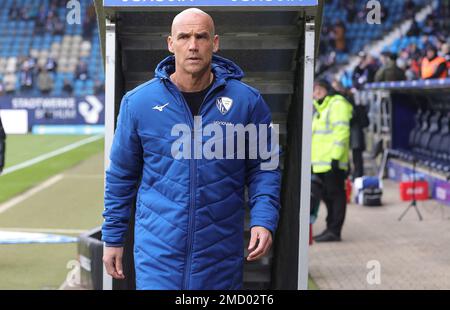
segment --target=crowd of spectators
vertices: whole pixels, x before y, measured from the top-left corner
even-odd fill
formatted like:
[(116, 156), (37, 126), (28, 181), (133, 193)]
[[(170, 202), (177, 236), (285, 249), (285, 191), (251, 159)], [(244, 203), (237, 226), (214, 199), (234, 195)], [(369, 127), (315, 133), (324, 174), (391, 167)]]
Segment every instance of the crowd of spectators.
[(440, 23), (436, 22), (436, 16), (430, 15), (426, 20), (422, 29), (416, 30), (417, 25), (413, 24), (410, 31), (408, 32), (408, 36), (420, 36), (419, 44), (412, 42), (397, 52), (387, 49), (382, 52), (379, 58), (375, 58), (371, 55), (361, 54), (359, 63), (352, 74), (353, 87), (360, 88), (364, 83), (389, 81), (408, 80), (445, 78), (449, 76), (450, 64), (450, 35), (447, 29), (441, 28)]
[[(7, 94), (27, 94), (37, 88), (41, 94), (46, 95), (50, 94), (54, 88), (54, 81), (57, 73), (58, 63), (56, 59), (50, 56), (46, 59), (45, 63), (38, 63), (38, 58), (31, 53), (26, 57), (18, 55), (14, 70), (9, 70), (2, 76), (0, 73), (0, 95)], [(66, 7), (67, 0), (50, 0), (48, 5), (33, 1), (28, 4), (19, 6), (14, 3), (8, 10), (8, 19), (12, 21), (34, 21), (34, 35), (39, 36), (45, 34), (60, 35), (64, 35), (66, 30), (66, 23), (58, 12), (59, 9)], [(64, 83), (62, 89), (64, 94), (71, 95), (74, 91), (74, 83), (78, 80), (85, 81), (90, 77), (87, 63), (81, 57), (78, 62), (72, 79), (68, 78), (64, 78)], [(91, 40), (96, 24), (96, 14), (94, 5), (92, 4), (86, 8), (86, 13), (82, 18), (82, 37), (87, 40)], [(102, 82), (95, 80), (94, 91), (99, 92), (104, 87)]]
[(344, 74), (340, 80), (345, 87), (357, 90), (362, 89), (366, 83), (392, 81), (430, 79), (438, 79), (450, 77), (450, 31), (448, 17), (450, 4), (442, 3), (443, 7), (427, 17), (420, 27), (417, 22), (413, 22), (405, 37), (399, 39), (399, 42), (410, 42), (405, 46), (395, 47), (395, 44), (386, 47), (380, 55), (373, 55), (369, 53), (359, 52), (359, 61), (353, 72)]
[[(354, 52), (349, 49), (354, 42), (353, 38), (347, 35), (347, 29), (352, 25), (358, 24), (363, 26), (368, 24), (367, 19), (373, 7), (365, 5), (368, 3), (355, 0), (329, 0), (325, 2), (325, 10), (332, 8), (344, 8), (346, 13), (337, 20), (330, 20), (326, 19), (323, 21), (321, 35), (320, 39), (319, 56), (316, 66), (316, 74), (319, 75), (341, 63), (338, 58), (339, 54), (348, 54)], [(419, 8), (414, 0), (404, 0), (402, 7), (404, 19), (412, 18)], [(390, 17), (389, 6), (381, 4), (380, 9), (380, 21), (382, 25)], [(349, 59), (346, 56), (344, 63)]]
[(37, 80), (37, 85), (42, 94), (49, 94), (53, 88), (53, 75), (56, 73), (57, 63), (53, 58), (49, 57), (46, 63), (39, 65), (34, 57), (30, 56), (19, 59), (17, 74), (12, 72), (7, 73), (3, 79), (4, 89), (7, 94), (14, 94), (16, 90), (17, 79), (19, 81), (20, 91), (21, 93), (25, 94), (33, 89), (33, 88)]
[(33, 20), (35, 21), (35, 28), (34, 35), (40, 35), (46, 33), (51, 33), (55, 35), (63, 35), (65, 32), (65, 23), (57, 16), (57, 9), (66, 5), (66, 0), (51, 0), (49, 6), (35, 2), (30, 3), (24, 6), (18, 6), (15, 4), (9, 9), (8, 16), (10, 20), (28, 21)]

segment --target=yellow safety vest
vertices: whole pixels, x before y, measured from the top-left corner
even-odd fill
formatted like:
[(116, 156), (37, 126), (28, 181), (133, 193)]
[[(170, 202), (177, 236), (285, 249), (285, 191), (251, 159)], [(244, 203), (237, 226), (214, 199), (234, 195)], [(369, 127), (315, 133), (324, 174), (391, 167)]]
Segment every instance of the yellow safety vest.
[(338, 160), (340, 169), (347, 171), (348, 167), (350, 128), (350, 123), (353, 107), (343, 96), (340, 95), (326, 96), (321, 105), (314, 101), (314, 105), (316, 110), (313, 117), (312, 128), (312, 152), (311, 157), (313, 173), (324, 173), (331, 170), (331, 163), (333, 159)]

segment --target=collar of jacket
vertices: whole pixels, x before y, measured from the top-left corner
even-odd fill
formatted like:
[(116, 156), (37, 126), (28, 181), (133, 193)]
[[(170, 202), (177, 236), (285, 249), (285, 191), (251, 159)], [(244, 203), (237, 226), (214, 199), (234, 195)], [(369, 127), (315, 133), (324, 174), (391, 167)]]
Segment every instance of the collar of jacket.
[(342, 95), (338, 94), (334, 94), (334, 95), (328, 96), (327, 95), (320, 106), (316, 99), (313, 101), (314, 107), (315, 107), (317, 112), (320, 113), (326, 109), (327, 109), (328, 105), (330, 105), (331, 102), (337, 99), (341, 99), (345, 100), (345, 99)]
[[(215, 75), (217, 80), (224, 79), (235, 79), (239, 80), (243, 78), (244, 74), (241, 68), (229, 59), (224, 58), (217, 55), (213, 55), (212, 58), (211, 67), (212, 71)], [(174, 55), (172, 55), (167, 57), (158, 64), (155, 70), (155, 78), (164, 78), (168, 79), (175, 70), (175, 59)]]
[[(240, 67), (230, 60), (224, 58), (217, 55), (213, 55), (212, 58), (211, 70), (215, 76), (215, 81), (211, 91), (216, 88), (227, 83), (228, 80), (233, 79), (240, 80), (244, 77), (244, 73)], [(175, 71), (175, 59), (174, 55), (172, 55), (167, 57), (158, 64), (155, 70), (155, 77), (163, 81), (169, 82), (174, 85), (170, 79), (170, 75)]]
[(314, 107), (315, 107), (317, 112), (320, 113), (326, 109), (330, 102), (333, 96), (326, 96), (321, 104), (319, 104), (317, 100), (315, 100), (313, 101)]

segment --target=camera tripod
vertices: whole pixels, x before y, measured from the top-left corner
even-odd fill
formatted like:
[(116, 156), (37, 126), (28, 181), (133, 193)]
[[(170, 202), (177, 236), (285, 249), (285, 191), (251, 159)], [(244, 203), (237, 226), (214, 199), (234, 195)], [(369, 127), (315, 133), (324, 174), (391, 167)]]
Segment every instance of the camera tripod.
[(415, 209), (420, 221), (424, 220), (418, 208), (417, 203), (415, 192), (416, 178), (416, 161), (415, 157), (413, 157), (413, 161), (412, 180), (412, 200), (411, 202), (406, 209), (400, 216), (397, 221), (401, 221), (402, 219), (411, 208), (413, 208)]

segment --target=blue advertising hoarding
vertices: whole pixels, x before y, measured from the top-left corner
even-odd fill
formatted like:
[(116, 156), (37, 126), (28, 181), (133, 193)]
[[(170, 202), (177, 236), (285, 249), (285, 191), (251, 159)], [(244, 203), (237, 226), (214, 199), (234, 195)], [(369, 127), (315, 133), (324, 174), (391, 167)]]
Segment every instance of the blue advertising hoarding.
[(104, 7), (115, 7), (148, 6), (173, 6), (177, 7), (188, 6), (207, 6), (211, 7), (216, 6), (220, 7), (235, 6), (243, 7), (248, 6), (254, 6), (252, 7), (263, 6), (265, 7), (270, 6), (297, 6), (299, 7), (318, 6), (318, 0), (103, 0)]
[(36, 125), (104, 125), (104, 95), (92, 95), (81, 97), (44, 97), (10, 96), (0, 96), (0, 109), (5, 110), (26, 110), (28, 114), (28, 125), (30, 128)]
[(446, 78), (444, 79), (434, 79), (422, 80), (402, 81), (380, 82), (369, 83), (365, 85), (365, 89), (416, 89), (420, 90), (428, 88), (450, 88), (450, 78)]

